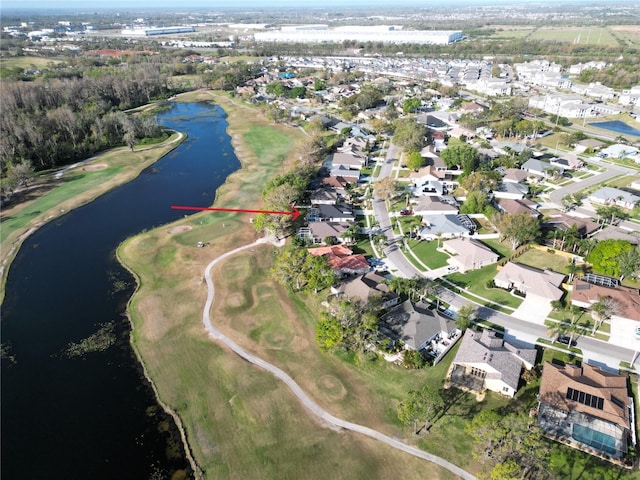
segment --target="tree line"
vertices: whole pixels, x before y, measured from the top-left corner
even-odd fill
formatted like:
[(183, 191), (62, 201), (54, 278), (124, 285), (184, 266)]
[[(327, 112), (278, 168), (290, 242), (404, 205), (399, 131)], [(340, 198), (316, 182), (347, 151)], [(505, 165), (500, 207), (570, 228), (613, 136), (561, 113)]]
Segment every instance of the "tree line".
[(0, 93), (0, 102), (3, 107), (0, 113), (0, 167), (4, 176), (12, 165), (27, 160), (39, 171), (82, 159), (107, 148), (124, 144), (132, 146), (138, 138), (158, 136), (161, 131), (152, 117), (132, 117), (120, 111), (147, 103), (153, 99), (165, 97), (170, 94), (166, 75), (162, 74), (157, 66), (115, 67), (99, 75), (76, 78), (41, 80), (34, 82), (5, 82)]

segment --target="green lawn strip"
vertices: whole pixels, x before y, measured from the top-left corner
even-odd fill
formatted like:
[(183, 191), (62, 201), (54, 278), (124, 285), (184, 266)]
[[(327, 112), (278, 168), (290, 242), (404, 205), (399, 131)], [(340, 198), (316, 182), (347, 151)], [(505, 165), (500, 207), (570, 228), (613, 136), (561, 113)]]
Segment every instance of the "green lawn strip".
[(482, 239), (481, 241), (488, 246), (502, 257), (509, 257), (513, 252), (510, 245), (506, 242), (501, 242), (497, 239)]
[(445, 253), (437, 251), (438, 241), (410, 240), (407, 243), (413, 253), (417, 256), (419, 260), (430, 268), (433, 269), (439, 268), (447, 265), (447, 261), (450, 257)]
[(282, 161), (290, 151), (292, 144), (290, 137), (282, 133), (273, 127), (266, 125), (252, 125), (243, 135), (246, 142), (258, 159), (262, 161), (269, 161), (273, 159), (278, 159)]
[(515, 309), (522, 303), (523, 299), (519, 297), (515, 297), (505, 290), (498, 288), (488, 288), (487, 283), (494, 278), (497, 273), (497, 264), (488, 265), (479, 269), (467, 272), (463, 274), (459, 273), (453, 273), (446, 278), (464, 291), (468, 291), (488, 300), (495, 305), (502, 307), (510, 307)]
[(556, 342), (552, 342), (551, 340), (543, 338), (538, 338), (536, 343), (550, 347), (569, 354), (572, 355), (582, 357), (582, 350), (575, 347), (569, 347), (563, 344), (560, 344)]

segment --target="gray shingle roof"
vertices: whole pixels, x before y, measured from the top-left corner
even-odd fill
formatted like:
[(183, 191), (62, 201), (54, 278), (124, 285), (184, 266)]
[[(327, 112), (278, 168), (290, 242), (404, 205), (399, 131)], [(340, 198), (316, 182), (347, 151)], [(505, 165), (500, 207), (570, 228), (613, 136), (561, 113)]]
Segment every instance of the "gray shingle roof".
[(512, 345), (497, 337), (494, 331), (486, 330), (477, 332), (467, 329), (455, 358), (453, 364), (467, 365), (472, 364), (480, 368), (484, 365), (498, 371), (504, 383), (517, 390), (520, 375), (524, 361), (531, 366), (535, 363), (536, 349), (524, 348)]

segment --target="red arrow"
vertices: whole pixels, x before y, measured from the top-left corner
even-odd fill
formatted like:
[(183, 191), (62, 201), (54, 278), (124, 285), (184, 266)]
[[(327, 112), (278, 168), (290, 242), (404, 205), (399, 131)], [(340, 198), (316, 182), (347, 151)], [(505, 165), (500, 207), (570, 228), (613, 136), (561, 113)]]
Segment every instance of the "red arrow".
[(218, 208), (214, 207), (204, 207), (182, 206), (171, 206), (172, 209), (181, 210), (204, 211), (217, 211), (236, 212), (253, 213), (257, 213), (277, 215), (292, 215), (292, 221), (295, 221), (300, 215), (299, 210), (292, 204), (292, 211), (288, 212), (278, 211), (254, 210), (248, 209)]

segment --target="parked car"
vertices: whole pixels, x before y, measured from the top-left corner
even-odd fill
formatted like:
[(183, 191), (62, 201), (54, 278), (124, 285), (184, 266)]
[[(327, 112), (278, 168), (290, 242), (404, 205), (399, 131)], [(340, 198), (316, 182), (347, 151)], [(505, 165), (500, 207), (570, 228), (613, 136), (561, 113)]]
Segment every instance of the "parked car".
[(571, 346), (573, 347), (577, 345), (577, 341), (575, 340), (571, 340), (570, 336), (561, 335), (556, 338), (557, 343), (558, 342), (569, 346), (569, 342), (571, 342)]
[(454, 272), (458, 270), (458, 267), (456, 266), (448, 266), (447, 269), (448, 272)]
[(403, 216), (408, 216), (413, 215), (413, 214), (412, 210), (408, 209), (404, 209), (400, 211), (400, 215)]

